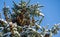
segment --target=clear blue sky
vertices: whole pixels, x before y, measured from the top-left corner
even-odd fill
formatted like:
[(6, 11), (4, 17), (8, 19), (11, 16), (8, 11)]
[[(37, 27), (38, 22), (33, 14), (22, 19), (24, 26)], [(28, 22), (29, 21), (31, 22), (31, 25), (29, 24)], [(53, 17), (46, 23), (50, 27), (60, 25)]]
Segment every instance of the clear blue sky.
[[(30, 4), (35, 4), (33, 3), (40, 2), (38, 3), (44, 6), (44, 8), (42, 8), (42, 13), (44, 13), (45, 17), (41, 25), (45, 25), (49, 24), (50, 26), (50, 27), (54, 25), (55, 24), (60, 23), (60, 0), (31, 0)], [(10, 7), (12, 7), (12, 0), (5, 0), (6, 1), (6, 5)], [(3, 5), (4, 0), (1, 0), (0, 1), (0, 12), (2, 12), (2, 10), (4, 3)], [(60, 32), (56, 35), (55, 36), (55, 37), (59, 37), (60, 36)], [(21, 0), (15, 0), (16, 3), (20, 1)], [(29, 0), (27, 0), (27, 1), (28, 1)]]

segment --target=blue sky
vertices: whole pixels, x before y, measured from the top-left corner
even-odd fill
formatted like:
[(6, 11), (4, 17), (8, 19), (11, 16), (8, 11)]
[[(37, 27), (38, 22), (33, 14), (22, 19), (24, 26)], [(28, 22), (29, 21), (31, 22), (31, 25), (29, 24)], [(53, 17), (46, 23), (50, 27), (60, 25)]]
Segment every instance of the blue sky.
[[(54, 25), (55, 24), (60, 23), (60, 0), (31, 0), (30, 4), (33, 4), (39, 2), (39, 4), (43, 5), (45, 7), (41, 8), (42, 14), (43, 12), (45, 16), (43, 21), (41, 25), (45, 25), (49, 24), (50, 26), (50, 27)], [(12, 5), (12, 0), (5, 0), (7, 6), (11, 7), (10, 8), (11, 10), (11, 8), (13, 4)], [(2, 12), (2, 10), (4, 3), (3, 5), (4, 0), (0, 0), (0, 12)], [(60, 36), (59, 33), (60, 35), (60, 31), (56, 36), (55, 34), (55, 37), (59, 37)], [(17, 3), (21, 0), (15, 0), (16, 4)], [(26, 0), (26, 1), (27, 1), (28, 0)], [(3, 17), (2, 16), (2, 18), (3, 18)]]

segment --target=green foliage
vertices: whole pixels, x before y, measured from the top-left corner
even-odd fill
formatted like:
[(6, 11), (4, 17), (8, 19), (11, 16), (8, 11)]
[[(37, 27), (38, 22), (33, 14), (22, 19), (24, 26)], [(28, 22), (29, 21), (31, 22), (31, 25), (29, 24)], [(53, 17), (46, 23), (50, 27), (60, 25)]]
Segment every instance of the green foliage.
[[(12, 1), (13, 2), (12, 12), (10, 12), (9, 8), (8, 8), (5, 6), (5, 3), (4, 4), (3, 12), (5, 17), (5, 20), (0, 19), (0, 30), (2, 31), (0, 32), (0, 37), (52, 37), (52, 34), (57, 34), (58, 31), (60, 30), (60, 27), (59, 26), (60, 24), (57, 24), (53, 26), (51, 29), (46, 29), (47, 26), (45, 27), (40, 26), (40, 25), (44, 17), (44, 14), (39, 10), (39, 8), (42, 8), (43, 6), (41, 6), (38, 3), (34, 5), (34, 4), (33, 5), (28, 5), (30, 3), (30, 0), (27, 2), (21, 0), (17, 5), (14, 1)], [(9, 17), (9, 19), (8, 19), (8, 15), (10, 15), (11, 17)], [(34, 19), (38, 17), (38, 20)], [(7, 20), (5, 21), (5, 20)], [(9, 12), (10, 12), (10, 13)], [(9, 13), (9, 14), (8, 14)]]

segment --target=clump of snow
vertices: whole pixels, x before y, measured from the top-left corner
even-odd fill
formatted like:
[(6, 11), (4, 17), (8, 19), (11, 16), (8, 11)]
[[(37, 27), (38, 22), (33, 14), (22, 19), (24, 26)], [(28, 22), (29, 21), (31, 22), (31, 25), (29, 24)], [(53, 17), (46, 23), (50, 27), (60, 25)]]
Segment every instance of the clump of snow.
[(44, 16), (44, 14), (40, 12), (40, 14), (39, 12), (40, 16)]
[(5, 20), (0, 18), (0, 21), (2, 21), (7, 24), (8, 24), (6, 20), (5, 22)]

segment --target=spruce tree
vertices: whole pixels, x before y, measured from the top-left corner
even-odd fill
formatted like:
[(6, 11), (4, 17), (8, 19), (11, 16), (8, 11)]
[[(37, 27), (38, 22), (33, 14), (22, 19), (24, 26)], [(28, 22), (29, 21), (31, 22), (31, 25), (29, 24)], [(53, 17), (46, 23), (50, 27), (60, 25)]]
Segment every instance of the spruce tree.
[[(44, 16), (44, 14), (38, 9), (43, 7), (45, 7), (38, 4), (38, 3), (30, 5), (29, 6), (30, 0), (27, 2), (21, 0), (18, 4), (13, 1), (12, 0), (13, 4), (13, 7), (10, 9), (12, 9), (12, 13), (11, 11), (7, 6), (6, 8), (6, 3), (4, 1), (3, 13), (5, 17), (3, 20), (1, 17), (1, 12), (0, 15), (0, 37), (52, 37), (52, 35), (58, 34), (56, 33), (60, 30), (60, 26), (59, 28), (60, 24), (56, 24), (50, 29), (45, 29), (49, 27), (48, 26), (44, 27), (43, 25), (43, 27), (40, 25), (43, 20)], [(38, 19), (34, 19), (37, 18), (37, 17), (41, 19), (36, 20)], [(41, 17), (42, 18), (40, 18), (40, 17)], [(39, 30), (39, 31), (38, 32), (38, 30)]]

